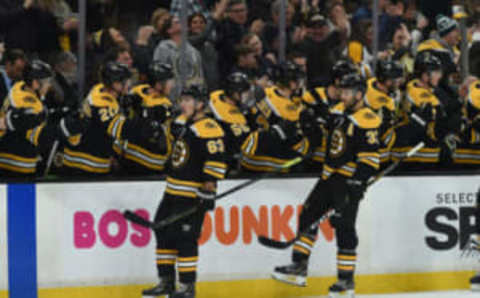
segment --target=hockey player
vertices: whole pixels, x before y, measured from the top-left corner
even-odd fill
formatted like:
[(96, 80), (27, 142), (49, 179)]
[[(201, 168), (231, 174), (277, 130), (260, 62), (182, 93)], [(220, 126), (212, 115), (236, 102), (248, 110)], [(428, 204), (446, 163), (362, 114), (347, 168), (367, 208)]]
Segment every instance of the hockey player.
[(119, 138), (124, 124), (119, 116), (120, 110), (120, 98), (127, 94), (129, 86), (129, 81), (131, 74), (127, 66), (114, 62), (108, 62), (104, 67), (102, 71), (102, 82), (94, 86), (84, 101), (82, 111), (86, 118), (90, 119), (88, 128), (83, 134), (73, 135), (65, 146), (63, 154), (63, 170), (66, 175), (104, 175), (111, 173), (112, 162), (114, 154), (113, 147), (113, 142), (114, 138)]
[[(113, 147), (119, 158), (119, 162), (126, 174), (135, 174), (140, 175), (159, 174), (163, 172), (168, 155), (171, 150), (171, 146), (167, 136), (166, 130), (171, 113), (172, 105), (168, 97), (174, 84), (172, 66), (155, 61), (149, 66), (148, 73), (149, 84), (143, 84), (133, 87), (128, 97), (129, 105), (132, 109), (132, 114), (130, 118), (129, 125), (123, 126), (124, 128), (115, 141)], [(119, 124), (125, 122), (125, 119), (119, 119)]]
[(336, 212), (330, 221), (335, 228), (337, 243), (337, 263), (338, 281), (329, 288), (330, 297), (336, 297), (338, 293), (347, 292), (353, 297), (354, 287), (354, 273), (356, 261), (356, 249), (358, 241), (355, 225), (359, 204), (366, 190), (367, 182), (379, 170), (379, 139), (378, 130), (381, 124), (381, 119), (371, 109), (366, 107), (363, 99), (366, 89), (365, 81), (357, 74), (351, 74), (343, 77), (340, 85), (342, 102), (333, 108), (334, 116), (330, 125), (327, 155), (321, 178), (307, 199), (302, 210), (298, 229), (299, 239), (293, 247), (292, 264), (275, 268), (272, 277), (277, 280), (298, 286), (306, 286), (306, 282), (308, 262), (317, 232), (317, 227), (311, 228), (312, 224), (333, 208)]
[(382, 119), (382, 125), (379, 132), (381, 144), (380, 151), (380, 160), (383, 165), (388, 162), (390, 158), (390, 150), (395, 140), (395, 134), (394, 127), (396, 120), (397, 103), (394, 99), (398, 94), (399, 90), (404, 78), (404, 74), (402, 65), (395, 61), (383, 60), (379, 60), (376, 69), (376, 76), (367, 81), (367, 91), (365, 97), (365, 102), (367, 106), (377, 113)]
[[(182, 92), (180, 104), (184, 123), (184, 130), (175, 139), (173, 152), (169, 164), (170, 165), (167, 177), (167, 186), (162, 200), (155, 216), (155, 222), (192, 207), (198, 207), (197, 211), (188, 217), (171, 224), (160, 231), (156, 229), (155, 233), (157, 244), (157, 268), (160, 282), (152, 288), (143, 291), (143, 295), (152, 296), (169, 295), (174, 298), (190, 298), (195, 297), (195, 286), (198, 256), (198, 241), (206, 211), (214, 209), (214, 200), (216, 189), (216, 181), (224, 178), (227, 168), (225, 161), (226, 144), (224, 142), (224, 132), (218, 122), (206, 116), (205, 111), (208, 101), (208, 94), (197, 86), (192, 86)], [(180, 287), (175, 291), (175, 264), (179, 275)]]
[(445, 157), (455, 150), (456, 144), (456, 134), (461, 128), (461, 118), (453, 117), (447, 117), (443, 105), (433, 91), (438, 85), (443, 75), (442, 66), (438, 58), (428, 52), (417, 54), (414, 69), (415, 78), (407, 84), (406, 96), (408, 101), (407, 112), (410, 116), (408, 120), (396, 127), (396, 132), (397, 136), (392, 151), (392, 159), (396, 160), (406, 152), (422, 141), (426, 143), (425, 147), (415, 154), (404, 160), (405, 166), (409, 168), (417, 168), (425, 170), (429, 167), (435, 166), (441, 159), (441, 147)]
[(225, 138), (229, 151), (227, 155), (229, 159), (229, 169), (233, 169), (237, 168), (236, 164), (240, 154), (242, 145), (245, 141), (251, 131), (255, 130), (257, 126), (255, 122), (254, 115), (249, 112), (255, 101), (251, 85), (246, 74), (240, 72), (236, 72), (229, 75), (225, 80), (224, 86), (223, 90), (219, 90), (211, 93), (210, 95), (209, 108), (215, 118), (222, 127), (226, 134)]
[(319, 87), (306, 91), (302, 97), (304, 108), (300, 116), (300, 122), (304, 133), (307, 137), (314, 153), (312, 160), (314, 161), (313, 169), (320, 169), (325, 159), (327, 135), (325, 125), (329, 116), (329, 109), (339, 103), (340, 99), (340, 92), (339, 83), (344, 75), (352, 73), (359, 73), (355, 65), (347, 60), (338, 60), (331, 69), (331, 78), (329, 84), (325, 87)]
[(276, 85), (265, 89), (265, 95), (263, 99), (256, 103), (253, 112), (256, 116), (256, 121), (262, 128), (252, 133), (251, 133), (242, 147), (242, 160), (241, 164), (245, 169), (257, 172), (265, 171), (268, 172), (277, 170), (290, 160), (299, 156), (306, 154), (309, 149), (308, 139), (303, 134), (301, 130), (299, 121), (302, 108), (301, 102), (301, 98), (303, 90), (301, 83), (303, 75), (304, 75), (299, 66), (292, 62), (288, 61), (277, 66), (275, 75)]

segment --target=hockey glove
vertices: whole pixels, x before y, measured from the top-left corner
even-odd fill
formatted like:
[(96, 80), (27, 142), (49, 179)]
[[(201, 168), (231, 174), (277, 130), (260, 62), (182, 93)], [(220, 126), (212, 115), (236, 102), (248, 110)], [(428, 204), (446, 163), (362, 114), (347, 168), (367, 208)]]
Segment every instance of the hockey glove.
[(353, 178), (348, 178), (346, 181), (347, 189), (349, 196), (350, 199), (356, 199), (361, 200), (363, 197), (365, 193), (367, 186), (365, 182), (364, 181), (351, 177)]
[(161, 136), (163, 132), (160, 122), (155, 120), (144, 120), (143, 122), (142, 120), (141, 128), (142, 138), (147, 139), (151, 139), (156, 140), (161, 137)]
[(200, 199), (201, 204), (205, 209), (210, 211), (215, 209), (215, 191), (212, 191), (204, 189), (199, 189), (197, 194)]

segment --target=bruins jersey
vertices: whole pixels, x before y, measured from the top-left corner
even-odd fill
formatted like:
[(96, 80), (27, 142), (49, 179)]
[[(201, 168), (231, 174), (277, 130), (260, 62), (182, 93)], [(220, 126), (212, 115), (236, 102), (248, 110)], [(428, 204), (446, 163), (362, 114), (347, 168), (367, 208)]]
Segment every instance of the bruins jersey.
[[(409, 151), (421, 141), (425, 142), (425, 147), (420, 150), (415, 154), (403, 160), (403, 162), (408, 163), (434, 164), (438, 162), (440, 157), (440, 149), (435, 131), (435, 122), (428, 123), (425, 129), (419, 132), (416, 129), (408, 118), (396, 127), (396, 131), (397, 137), (393, 146), (392, 159), (395, 161), (403, 157), (405, 153)], [(406, 111), (409, 115), (416, 112), (423, 104), (431, 104), (436, 114), (441, 108), (440, 102), (431, 89), (425, 88), (420, 85), (418, 80), (414, 79), (407, 84), (407, 89), (406, 96), (407, 100)]]
[[(171, 101), (166, 97), (161, 95), (154, 91), (150, 85), (146, 84), (143, 84), (136, 86), (130, 90), (130, 95), (134, 97), (135, 101), (133, 105), (133, 110), (126, 114), (132, 119), (134, 115), (146, 117), (149, 116), (163, 122), (170, 117), (171, 113), (172, 105)], [(149, 113), (150, 115), (145, 115)]]
[(227, 171), (226, 155), (227, 149), (224, 140), (225, 134), (222, 128), (218, 122), (211, 118), (204, 118), (191, 124), (186, 123), (185, 130), (179, 135), (175, 137), (173, 149), (168, 168), (166, 193), (174, 196), (186, 198), (197, 198), (199, 190), (205, 182), (214, 181), (224, 178)]
[(345, 107), (343, 103), (340, 103), (332, 109), (333, 121), (332, 129), (329, 135), (327, 156), (324, 165), (321, 179), (328, 180), (332, 175), (337, 174), (346, 177), (355, 177), (363, 181), (366, 181), (377, 172), (380, 166), (380, 155), (379, 151), (380, 145), (379, 134), (378, 130), (381, 124), (381, 118), (376, 115), (370, 108), (365, 107), (358, 110), (349, 115), (345, 113)]
[[(37, 164), (40, 158), (37, 146), (40, 133), (45, 126), (46, 110), (42, 102), (35, 93), (26, 90), (25, 83), (22, 81), (15, 84), (10, 91), (6, 99), (2, 108), (1, 114), (5, 116), (9, 128), (5, 131), (0, 131), (0, 173), (6, 176), (17, 176), (32, 175), (36, 174)], [(21, 110), (26, 112), (17, 114), (18, 118), (13, 119), (12, 113)]]
[[(396, 114), (396, 105), (394, 99), (386, 93), (379, 89), (377, 85), (377, 78), (372, 78), (367, 81), (367, 90), (364, 99), (365, 104), (382, 118), (386, 117), (393, 120)], [(391, 149), (395, 141), (396, 136), (393, 123), (388, 121), (382, 121), (382, 124), (379, 130), (379, 135), (381, 143), (380, 150), (380, 160), (382, 164), (390, 161)], [(383, 115), (383, 113), (388, 113), (391, 115)]]
[(462, 141), (458, 146), (453, 155), (454, 163), (463, 167), (466, 166), (478, 167), (480, 164), (480, 125), (477, 123), (480, 123), (480, 79), (469, 84), (468, 95), (465, 106), (463, 110), (463, 116), (467, 119), (469, 124), (462, 137)]
[(238, 155), (241, 151), (241, 147), (250, 133), (251, 129), (247, 119), (241, 112), (237, 106), (226, 101), (227, 98), (223, 90), (213, 92), (210, 96), (209, 108), (216, 120), (222, 127), (225, 133), (225, 141), (228, 145), (228, 150), (227, 155), (229, 159), (229, 165), (231, 169), (233, 167), (235, 155)]
[[(252, 171), (275, 171), (293, 158), (306, 154), (309, 149), (309, 143), (307, 138), (305, 138), (301, 132), (299, 120), (302, 109), (302, 105), (292, 99), (287, 98), (281, 95), (277, 87), (265, 88), (265, 96), (261, 101), (257, 103), (253, 112), (256, 116), (256, 121), (262, 128), (255, 131), (250, 134), (242, 146), (242, 158), (241, 165), (245, 168)], [(271, 127), (280, 123), (283, 125), (288, 132), (286, 135), (286, 141), (281, 142), (276, 138), (272, 136)]]
[(82, 110), (83, 114), (90, 119), (89, 126), (83, 134), (71, 137), (64, 148), (63, 157), (63, 167), (68, 174), (106, 174), (110, 173), (112, 160), (114, 154), (113, 147), (113, 138), (109, 136), (108, 130), (111, 130), (110, 135), (118, 135), (122, 128), (124, 123), (116, 121), (111, 121), (119, 114), (120, 108), (119, 103), (115, 97), (106, 91), (103, 84), (98, 84), (93, 87), (83, 103)]
[(457, 72), (457, 69), (455, 61), (460, 55), (460, 51), (456, 46), (451, 50), (445, 45), (435, 38), (431, 38), (419, 44), (417, 48), (417, 53), (425, 52), (426, 51), (431, 52), (435, 56), (440, 59), (444, 73), (445, 80), (447, 79), (449, 74)]
[[(328, 87), (318, 87), (304, 93), (302, 100), (307, 109), (310, 108), (315, 112), (316, 116), (324, 116), (322, 115), (316, 115), (319, 113), (315, 111), (322, 105), (326, 107), (332, 107), (339, 103), (339, 100), (334, 99), (328, 96)], [(325, 162), (327, 137), (328, 133), (327, 128), (323, 125), (319, 128), (321, 131), (320, 140), (316, 139), (316, 140), (309, 138), (309, 144), (319, 144), (314, 149), (312, 160), (317, 163), (321, 163)]]

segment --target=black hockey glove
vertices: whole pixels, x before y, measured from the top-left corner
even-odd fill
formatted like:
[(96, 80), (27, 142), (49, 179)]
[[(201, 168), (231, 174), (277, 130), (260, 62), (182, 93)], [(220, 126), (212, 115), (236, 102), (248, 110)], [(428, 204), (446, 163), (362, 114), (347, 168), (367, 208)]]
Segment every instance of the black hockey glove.
[(414, 113), (412, 113), (411, 118), (412, 119), (414, 124), (419, 125), (423, 127), (426, 127), (428, 123), (435, 120), (435, 110), (432, 104), (430, 103), (426, 103), (428, 104), (424, 104)]
[(37, 114), (32, 109), (28, 108), (21, 108), (9, 110), (6, 114), (6, 119), (7, 129), (10, 131), (18, 131), (22, 132), (37, 126), (41, 124), (46, 118), (45, 113)]
[(162, 133), (163, 135), (163, 130), (160, 122), (156, 120), (152, 120), (148, 119), (141, 122), (141, 132), (142, 138), (147, 139), (151, 139), (156, 140), (161, 137)]
[(214, 191), (211, 191), (203, 189), (199, 189), (198, 193), (197, 194), (200, 199), (201, 204), (205, 209), (210, 211), (215, 209), (215, 195), (216, 195)]
[(352, 177), (347, 179), (346, 182), (349, 199), (354, 199), (361, 200), (364, 196), (367, 186), (365, 182), (356, 178)]

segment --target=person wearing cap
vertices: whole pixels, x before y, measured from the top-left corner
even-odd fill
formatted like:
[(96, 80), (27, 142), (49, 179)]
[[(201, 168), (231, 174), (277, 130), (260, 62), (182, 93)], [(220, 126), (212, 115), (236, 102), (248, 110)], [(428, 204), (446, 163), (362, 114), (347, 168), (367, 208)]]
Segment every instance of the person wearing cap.
[(460, 54), (460, 52), (457, 46), (460, 40), (460, 32), (458, 23), (453, 19), (444, 15), (438, 15), (436, 18), (436, 23), (437, 33), (434, 37), (423, 42), (417, 47), (417, 53), (428, 51), (440, 59), (444, 75), (441, 84), (443, 89), (452, 84), (452, 75), (458, 73), (457, 64)]
[(312, 14), (307, 20), (307, 36), (300, 46), (305, 51), (307, 59), (307, 88), (314, 88), (328, 83), (330, 79), (330, 71), (337, 60), (339, 60), (341, 54), (342, 42), (341, 35), (337, 30), (331, 31), (328, 25), (326, 18), (322, 15), (317, 13), (318, 14)]

